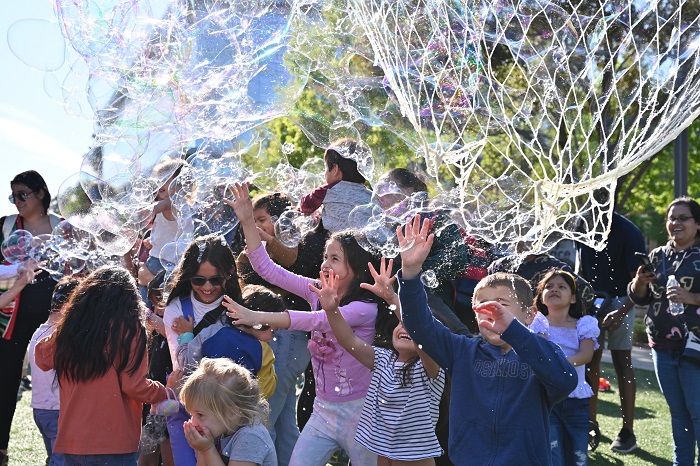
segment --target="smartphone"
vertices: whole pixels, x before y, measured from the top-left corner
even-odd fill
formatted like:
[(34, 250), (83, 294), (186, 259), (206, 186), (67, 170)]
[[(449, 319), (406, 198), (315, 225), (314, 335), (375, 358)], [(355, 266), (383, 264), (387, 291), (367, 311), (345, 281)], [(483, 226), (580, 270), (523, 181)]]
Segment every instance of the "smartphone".
[(644, 268), (644, 272), (654, 272), (653, 266), (652, 265), (648, 257), (648, 255), (640, 252), (635, 252), (635, 255), (637, 259), (639, 265), (643, 267)]

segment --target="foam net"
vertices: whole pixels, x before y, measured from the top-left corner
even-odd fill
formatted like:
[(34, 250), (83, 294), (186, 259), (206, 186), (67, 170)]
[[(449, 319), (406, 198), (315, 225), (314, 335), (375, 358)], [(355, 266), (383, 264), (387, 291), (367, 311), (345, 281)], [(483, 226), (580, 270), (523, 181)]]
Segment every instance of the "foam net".
[[(433, 206), (444, 207), (465, 230), (492, 242), (512, 244), (528, 237), (532, 251), (545, 250), (564, 237), (601, 248), (612, 210), (611, 195), (619, 178), (659, 151), (699, 114), (700, 33), (698, 0), (543, 1), (333, 0), (178, 1), (116, 0), (106, 1), (56, 0), (57, 24), (28, 19), (15, 23), (7, 36), (11, 49), (24, 63), (46, 72), (45, 90), (70, 111), (96, 120), (96, 143), (77, 174), (62, 185), (59, 196), (60, 211), (76, 226), (95, 235), (97, 245), (116, 255), (129, 250), (152, 211), (155, 193), (167, 181), (180, 226), (178, 240), (169, 247), (177, 253), (194, 237), (208, 233), (228, 234), (237, 223), (221, 200), (231, 182), (252, 180), (261, 188), (287, 191), (294, 201), (320, 183), (320, 163), (308, 153), (309, 164), (292, 166), (288, 157), (295, 145), (271, 127), (284, 116), (320, 148), (347, 136), (361, 141), (353, 157), (375, 191), (396, 190), (380, 180), (381, 167), (392, 166), (392, 147), (370, 148), (362, 139), (376, 130), (389, 130), (411, 151), (406, 164), (422, 169), (431, 181)], [(378, 243), (391, 239), (391, 224), (426, 205), (408, 199), (400, 216), (393, 216), (370, 204), (357, 213)], [(24, 37), (38, 33), (66, 39), (64, 47), (54, 45), (40, 52), (23, 48)], [(293, 239), (314, 226), (290, 214), (281, 222), (293, 230), (279, 233)], [(180, 177), (172, 182), (172, 160), (179, 159), (187, 147), (198, 147)], [(90, 109), (81, 107), (75, 95), (85, 93)]]

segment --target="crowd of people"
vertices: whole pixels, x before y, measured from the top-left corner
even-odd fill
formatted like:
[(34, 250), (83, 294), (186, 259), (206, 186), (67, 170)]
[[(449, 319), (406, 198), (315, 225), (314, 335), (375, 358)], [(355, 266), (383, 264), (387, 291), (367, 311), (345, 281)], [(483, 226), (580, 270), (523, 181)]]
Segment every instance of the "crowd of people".
[[(136, 258), (56, 282), (33, 261), (0, 267), (0, 278), (15, 277), (0, 298), (5, 313), (0, 322), (0, 466), (9, 465), (8, 442), (27, 347), (33, 384), (31, 405), (47, 451), (47, 465), (201, 465), (324, 466), (334, 456), (356, 466), (530, 464), (581, 465), (598, 445), (597, 404), (598, 368), (605, 332), (619, 378), (623, 427), (610, 448), (623, 454), (638, 448), (634, 430), (634, 377), (630, 355), (635, 306), (648, 306), (645, 320), (656, 373), (671, 414), (675, 465), (692, 465), (700, 434), (700, 404), (691, 396), (700, 372), (691, 344), (697, 340), (696, 358), (700, 359), (700, 204), (686, 197), (673, 200), (665, 213), (669, 242), (648, 254), (648, 264), (637, 263), (635, 252), (647, 257), (643, 241), (631, 241), (639, 230), (616, 212), (607, 249), (598, 252), (579, 245), (575, 269), (545, 253), (518, 259), (495, 257), (492, 247), (462, 231), (446, 211), (430, 208), (426, 184), (415, 172), (394, 168), (378, 180), (384, 189), (369, 190), (353, 159), (341, 156), (333, 145), (325, 153), (325, 183), (295, 204), (283, 193), (258, 193), (251, 198), (248, 184), (234, 183), (227, 201), (239, 220), (236, 235), (196, 237), (181, 257), (166, 256), (165, 244), (175, 240), (177, 219), (169, 202), (169, 187), (177, 171), (158, 193), (152, 228)], [(59, 218), (48, 211), (50, 195), (42, 176), (31, 170), (13, 178), (11, 200), (19, 213), (0, 219), (1, 240), (17, 229), (50, 234)], [(354, 207), (374, 201), (395, 219), (397, 258), (383, 258), (349, 219)], [(319, 225), (291, 249), (275, 238), (274, 223), (288, 208), (319, 217)], [(420, 198), (420, 212), (402, 208)], [(682, 312), (668, 312), (673, 303), (682, 303)], [(353, 141), (341, 141), (352, 153)], [(673, 275), (680, 285), (666, 284)]]

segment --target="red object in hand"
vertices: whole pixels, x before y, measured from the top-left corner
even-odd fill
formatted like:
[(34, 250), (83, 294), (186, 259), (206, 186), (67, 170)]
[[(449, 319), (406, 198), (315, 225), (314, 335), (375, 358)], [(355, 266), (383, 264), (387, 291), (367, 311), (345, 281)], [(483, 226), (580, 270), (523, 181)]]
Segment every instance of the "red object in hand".
[(604, 392), (610, 391), (611, 389), (611, 385), (609, 381), (605, 378), (601, 377), (599, 380), (599, 391)]

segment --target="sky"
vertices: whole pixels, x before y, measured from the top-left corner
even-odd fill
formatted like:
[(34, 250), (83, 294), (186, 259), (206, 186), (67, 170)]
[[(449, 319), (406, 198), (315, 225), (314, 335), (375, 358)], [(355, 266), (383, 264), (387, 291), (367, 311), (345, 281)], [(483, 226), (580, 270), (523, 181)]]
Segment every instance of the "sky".
[[(0, 17), (0, 61), (3, 71), (0, 81), (0, 143), (3, 147), (2, 166), (0, 173), (0, 214), (4, 215), (17, 212), (7, 199), (10, 193), (10, 181), (18, 173), (31, 169), (38, 171), (46, 179), (50, 193), (55, 196), (64, 180), (79, 171), (83, 155), (88, 151), (92, 140), (93, 124), (89, 119), (70, 116), (59, 103), (50, 98), (44, 90), (44, 80), (45, 72), (34, 70), (18, 59), (9, 48), (8, 31), (11, 25), (17, 21), (32, 19), (55, 20), (51, 2), (47, 0), (3, 1)], [(35, 50), (38, 55), (56, 42), (38, 32), (22, 39), (19, 45), (30, 51)], [(82, 106), (89, 107), (82, 96)], [(18, 39), (11, 39), (14, 46)]]

